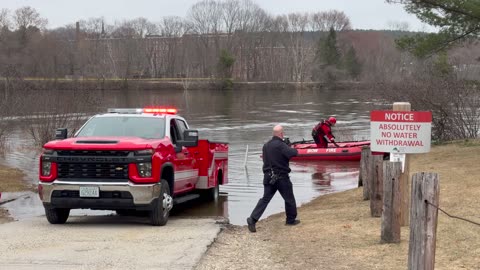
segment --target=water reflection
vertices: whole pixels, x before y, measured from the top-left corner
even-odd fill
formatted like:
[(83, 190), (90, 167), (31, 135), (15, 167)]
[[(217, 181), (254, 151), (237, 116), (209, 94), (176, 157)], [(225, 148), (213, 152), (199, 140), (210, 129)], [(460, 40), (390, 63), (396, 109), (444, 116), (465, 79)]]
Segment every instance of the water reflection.
[[(197, 202), (184, 207), (178, 214), (192, 216), (216, 216), (221, 213), (230, 219), (231, 224), (245, 224), (245, 220), (263, 193), (262, 177), (260, 152), (263, 144), (270, 139), (273, 126), (279, 123), (283, 125), (287, 136), (293, 141), (310, 138), (311, 128), (321, 119), (334, 114), (337, 118), (336, 132), (339, 140), (350, 140), (368, 138), (369, 132), (369, 105), (360, 99), (362, 92), (357, 90), (298, 90), (294, 91), (282, 90), (260, 90), (239, 91), (189, 90), (187, 95), (182, 91), (103, 91), (99, 98), (102, 102), (103, 109), (114, 107), (141, 107), (155, 105), (175, 105), (179, 110), (179, 114), (186, 118), (191, 128), (199, 130), (200, 137), (218, 141), (226, 141), (230, 142), (229, 157), (229, 183), (219, 189), (222, 193), (220, 203), (207, 205)], [(292, 172), (291, 176), (297, 201), (299, 205), (323, 194), (357, 187), (358, 163), (340, 162), (321, 163), (316, 162), (295, 162), (291, 164)], [(34, 148), (25, 128), (25, 123), (17, 121), (9, 138), (10, 150), (0, 162), (21, 169), (27, 176), (27, 181), (35, 184), (38, 180), (38, 149)], [(284, 204), (280, 195), (275, 195), (263, 217), (284, 211)], [(68, 91), (58, 91), (58, 95), (68, 94)], [(32, 215), (37, 215), (38, 211), (32, 211)], [(86, 212), (75, 212), (81, 214)]]
[(296, 161), (292, 163), (294, 169), (311, 175), (311, 180), (313, 185), (312, 188), (323, 193), (340, 191), (358, 186), (359, 168), (359, 161), (345, 161), (341, 162), (327, 161)]
[(350, 176), (354, 177), (358, 176), (359, 170), (359, 161), (344, 161), (340, 162), (332, 161), (294, 161), (290, 163), (294, 166), (296, 171), (308, 173), (311, 172), (312, 180), (330, 180), (333, 178), (342, 178), (346, 176)]
[(199, 199), (186, 202), (175, 206), (171, 213), (172, 216), (185, 216), (208, 217), (224, 217), (229, 218), (228, 199), (228, 194), (221, 193), (217, 200), (213, 202), (205, 202)]

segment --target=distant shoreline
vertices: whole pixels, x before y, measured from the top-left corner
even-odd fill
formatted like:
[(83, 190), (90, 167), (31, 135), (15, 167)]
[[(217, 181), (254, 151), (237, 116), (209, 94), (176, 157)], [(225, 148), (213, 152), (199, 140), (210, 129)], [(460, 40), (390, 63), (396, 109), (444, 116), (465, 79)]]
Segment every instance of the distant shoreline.
[[(26, 78), (24, 79), (9, 80), (9, 83), (0, 83), (0, 90), (4, 91), (7, 85), (15, 84), (15, 89), (48, 90), (58, 89), (61, 90), (77, 90), (81, 89), (90, 90), (175, 90), (179, 91), (190, 90), (210, 90), (215, 89), (222, 90), (222, 80), (211, 80), (207, 78), (186, 78), (150, 79), (98, 79), (92, 78), (75, 80), (67, 79), (60, 79)], [(236, 91), (249, 90), (266, 90), (285, 89), (289, 90), (308, 89), (326, 90), (329, 89), (341, 90), (354, 88), (359, 89), (367, 89), (367, 83), (350, 81), (339, 81), (334, 83), (316, 82), (286, 82), (264, 81), (253, 82), (235, 81), (233, 83), (232, 90)], [(6, 81), (6, 78), (0, 78), (0, 81)]]

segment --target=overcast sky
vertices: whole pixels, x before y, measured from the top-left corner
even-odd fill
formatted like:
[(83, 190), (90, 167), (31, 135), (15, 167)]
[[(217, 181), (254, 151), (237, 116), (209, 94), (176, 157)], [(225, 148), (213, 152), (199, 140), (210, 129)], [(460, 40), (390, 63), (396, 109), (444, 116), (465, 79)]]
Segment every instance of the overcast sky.
[[(104, 17), (108, 23), (140, 17), (144, 17), (155, 23), (163, 16), (175, 16), (186, 17), (189, 8), (200, 0), (0, 0), (0, 8), (7, 8), (12, 11), (23, 6), (30, 6), (36, 9), (41, 15), (49, 21), (48, 28), (53, 28), (70, 24), (78, 20), (94, 17)], [(350, 19), (354, 29), (392, 29), (392, 22), (408, 22), (411, 31), (424, 31), (432, 29), (419, 22), (416, 17), (405, 12), (402, 5), (396, 4), (386, 4), (384, 0), (257, 0), (253, 0), (269, 13), (275, 15), (296, 12), (309, 12), (324, 11), (334, 9), (345, 12)]]

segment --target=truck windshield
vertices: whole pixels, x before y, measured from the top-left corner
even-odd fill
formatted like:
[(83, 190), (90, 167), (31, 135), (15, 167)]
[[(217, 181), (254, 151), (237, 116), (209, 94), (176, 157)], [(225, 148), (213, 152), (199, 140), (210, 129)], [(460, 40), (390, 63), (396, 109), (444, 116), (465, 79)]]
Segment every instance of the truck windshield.
[(133, 136), (148, 139), (159, 139), (164, 137), (165, 125), (165, 120), (162, 118), (150, 117), (118, 116), (120, 117), (95, 117), (88, 121), (82, 129), (78, 132), (77, 137), (102, 136)]

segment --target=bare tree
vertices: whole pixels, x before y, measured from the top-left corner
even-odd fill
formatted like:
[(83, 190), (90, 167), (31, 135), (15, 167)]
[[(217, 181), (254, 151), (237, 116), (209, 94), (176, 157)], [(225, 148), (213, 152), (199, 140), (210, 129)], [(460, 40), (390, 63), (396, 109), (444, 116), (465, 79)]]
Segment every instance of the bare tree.
[[(202, 70), (204, 76), (211, 76), (217, 61), (220, 45), (220, 34), (223, 27), (222, 12), (222, 7), (218, 2), (209, 0), (204, 0), (193, 5), (189, 11), (188, 18), (192, 25), (192, 31), (196, 36), (197, 43), (199, 52), (202, 57)], [(211, 49), (213, 44), (213, 50)]]
[[(0, 12), (0, 68), (1, 76), (4, 76), (8, 78), (9, 77), (5, 75), (7, 67), (8, 59), (7, 47), (8, 48), (9, 48), (9, 44), (12, 40), (8, 37), (12, 35), (11, 34), (9, 30), (10, 25), (9, 10), (7, 9), (1, 9)], [(7, 87), (5, 87), (5, 95), (7, 92)]]
[(306, 68), (309, 63), (308, 59), (311, 55), (313, 51), (313, 44), (306, 39), (305, 34), (308, 30), (309, 20), (308, 14), (304, 13), (292, 13), (287, 16), (288, 28), (286, 29), (288, 34), (288, 45), (287, 45), (292, 68), (292, 72), (291, 77), (295, 82), (303, 82), (305, 79), (306, 71), (305, 73)]
[(0, 35), (2, 31), (3, 32), (4, 29), (8, 30), (10, 26), (9, 10), (4, 8), (3, 8), (1, 9), (0, 10)]
[(344, 12), (335, 10), (331, 10), (324, 12), (318, 12), (311, 14), (311, 19), (312, 27), (314, 31), (328, 31), (332, 26), (335, 31), (342, 31), (351, 29), (351, 23), (349, 18)]
[(105, 31), (105, 19), (102, 17), (93, 17), (95, 18), (90, 18), (86, 20), (80, 20), (79, 22), (82, 32), (85, 33), (86, 38), (91, 39), (97, 39), (101, 38), (102, 34), (106, 34)]
[[(156, 45), (149, 48), (153, 51), (151, 51), (151, 58), (156, 60), (151, 61), (152, 67), (156, 70), (156, 74), (160, 73), (167, 76), (172, 77), (178, 72), (183, 69), (183, 66), (179, 67), (185, 61), (185, 47), (182, 41), (182, 37), (189, 32), (192, 26), (181, 17), (172, 16), (174, 17), (164, 17), (159, 26), (161, 35), (161, 39), (157, 38), (153, 44)], [(195, 61), (194, 59), (190, 59), (191, 61)]]
[(30, 69), (29, 73), (34, 75), (38, 77), (55, 79), (59, 74), (60, 69), (59, 62), (60, 50), (61, 52), (60, 43), (56, 39), (55, 34), (51, 33), (44, 33), (42, 36), (28, 44), (26, 50), (28, 54), (28, 62), (30, 67), (35, 69)]
[(44, 30), (47, 24), (48, 24), (48, 20), (44, 18), (42, 18), (38, 12), (33, 8), (28, 6), (17, 9), (14, 13), (13, 18), (14, 23), (18, 30), (19, 29), (28, 29), (29, 27), (33, 27)]
[(287, 39), (285, 34), (288, 30), (288, 18), (285, 16), (277, 16), (275, 17), (269, 17), (266, 21), (266, 36), (263, 42), (260, 46), (260, 50), (259, 54), (260, 58), (259, 64), (261, 65), (260, 70), (264, 71), (262, 75), (264, 80), (275, 81), (290, 81), (290, 59), (288, 56), (288, 46)]
[(159, 26), (160, 33), (162, 36), (169, 37), (180, 37), (182, 36), (190, 30), (191, 26), (183, 18), (176, 16), (167, 16), (169, 17), (164, 17), (162, 21)]
[(261, 66), (262, 58), (266, 56), (261, 53), (266, 49), (264, 43), (265, 39), (264, 35), (268, 25), (269, 17), (263, 9), (257, 4), (249, 0), (244, 0), (239, 2), (237, 18), (237, 27), (234, 36), (234, 44), (230, 49), (236, 56), (237, 61), (235, 63), (234, 70), (237, 70), (237, 78), (249, 80), (259, 80), (262, 76), (262, 64)]
[(99, 98), (95, 96), (95, 93), (87, 90), (75, 90), (67, 91), (63, 90), (59, 92), (55, 91), (49, 91), (45, 92), (41, 91), (28, 90), (24, 90), (23, 93), (25, 99), (28, 104), (28, 111), (26, 116), (26, 120), (25, 130), (31, 137), (36, 145), (41, 146), (54, 138), (56, 128), (68, 128), (70, 136), (74, 134), (85, 120), (87, 112), (96, 112), (99, 105)]
[(120, 76), (126, 80), (129, 78), (138, 78), (152, 75), (151, 74), (147, 74), (149, 70), (149, 60), (145, 51), (145, 40), (142, 36), (143, 32), (142, 28), (135, 24), (135, 20), (133, 21), (127, 21), (117, 22), (111, 34), (113, 38), (110, 49), (113, 55), (113, 59), (118, 70), (120, 70)]
[(437, 59), (430, 59), (412, 68), (412, 72), (401, 74), (402, 80), (393, 80), (389, 77), (385, 77), (375, 88), (376, 94), (381, 93), (383, 98), (388, 101), (407, 100), (412, 104), (412, 109), (431, 111), (433, 115), (432, 126), (432, 137), (436, 140), (444, 141), (447, 140), (471, 138), (477, 138), (480, 131), (480, 98), (477, 84), (464, 80), (458, 80), (453, 72), (447, 73), (440, 69), (436, 63)]
[(74, 49), (75, 51), (76, 64), (78, 65), (79, 73), (87, 77), (102, 79), (102, 83), (105, 78), (114, 76), (114, 70), (108, 54), (108, 50), (109, 42), (105, 39), (109, 36), (106, 30), (107, 25), (102, 17), (91, 18), (86, 21), (80, 21), (81, 34), (84, 38), (78, 41)]
[(134, 30), (136, 34), (137, 37), (143, 38), (146, 36), (151, 35), (155, 35), (159, 33), (159, 30), (157, 26), (153, 23), (142, 17), (140, 17), (130, 21), (130, 25)]
[(220, 3), (222, 11), (222, 15), (223, 23), (225, 27), (225, 32), (227, 36), (227, 41), (226, 47), (229, 52), (233, 51), (233, 47), (234, 43), (233, 40), (235, 31), (240, 28), (241, 10), (241, 2), (238, 0), (227, 0), (227, 1)]
[(257, 32), (261, 32), (266, 30), (267, 24), (269, 17), (265, 11), (257, 4), (250, 0), (243, 0), (240, 4), (240, 8), (238, 17), (239, 19), (239, 25), (237, 29), (243, 32), (248, 32), (252, 33)]
[(353, 46), (359, 61), (362, 65), (362, 71), (361, 80), (371, 82), (377, 82), (387, 77), (393, 80), (402, 80), (401, 74), (407, 72), (411, 66), (416, 64), (414, 59), (409, 55), (398, 50), (395, 46), (394, 38), (386, 33), (378, 31), (344, 31), (338, 33), (338, 43), (344, 52), (351, 46)]

